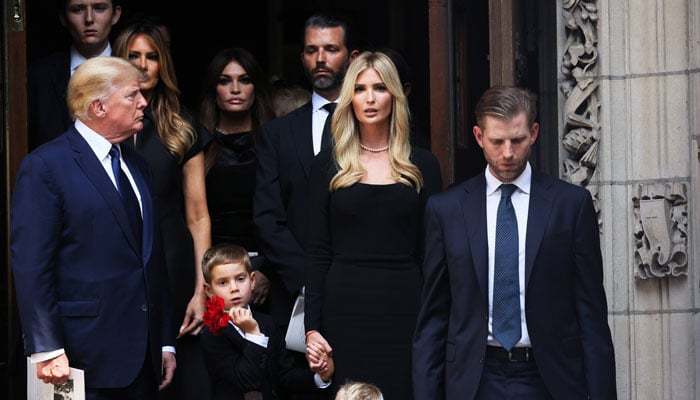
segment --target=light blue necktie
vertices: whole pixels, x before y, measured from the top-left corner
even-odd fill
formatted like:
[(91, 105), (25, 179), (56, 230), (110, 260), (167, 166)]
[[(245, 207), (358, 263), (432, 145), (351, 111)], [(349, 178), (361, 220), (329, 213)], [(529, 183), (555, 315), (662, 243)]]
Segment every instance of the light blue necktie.
[(509, 351), (519, 341), (521, 334), (519, 279), (519, 246), (517, 220), (511, 200), (511, 196), (517, 187), (512, 184), (501, 184), (501, 198), (498, 206), (496, 227), (493, 308), (492, 313), (493, 335), (504, 348)]

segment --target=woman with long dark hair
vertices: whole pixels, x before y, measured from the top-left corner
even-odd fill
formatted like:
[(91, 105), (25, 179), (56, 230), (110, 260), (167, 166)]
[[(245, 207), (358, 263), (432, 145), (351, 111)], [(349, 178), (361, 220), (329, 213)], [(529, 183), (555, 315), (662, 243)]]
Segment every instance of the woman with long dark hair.
[(271, 91), (267, 78), (251, 52), (241, 48), (227, 48), (216, 54), (211, 61), (205, 74), (199, 113), (199, 122), (212, 134), (213, 140), (205, 155), (207, 198), (212, 224), (212, 244), (226, 242), (240, 245), (249, 251), (253, 268), (258, 271), (258, 279), (253, 298), (253, 306), (259, 306), (265, 302), (268, 288), (264, 258), (260, 252), (255, 235), (252, 217), (252, 209), (257, 165), (256, 146), (260, 125), (274, 116)]

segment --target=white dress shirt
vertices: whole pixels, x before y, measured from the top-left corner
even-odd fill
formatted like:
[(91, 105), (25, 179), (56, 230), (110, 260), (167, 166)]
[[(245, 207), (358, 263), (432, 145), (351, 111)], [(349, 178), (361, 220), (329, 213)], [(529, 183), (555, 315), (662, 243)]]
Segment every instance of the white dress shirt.
[(323, 130), (326, 119), (329, 115), (329, 112), (322, 107), (331, 102), (314, 92), (313, 91), (311, 100), (312, 106), (312, 135), (314, 155), (320, 153)]

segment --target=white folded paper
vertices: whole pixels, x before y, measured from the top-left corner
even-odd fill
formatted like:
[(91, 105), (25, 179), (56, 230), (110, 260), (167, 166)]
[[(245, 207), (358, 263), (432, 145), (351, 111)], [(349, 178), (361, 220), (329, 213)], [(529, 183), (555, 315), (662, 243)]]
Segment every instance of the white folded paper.
[(305, 337), (304, 314), (304, 298), (303, 294), (299, 294), (296, 299), (288, 326), (285, 338), (287, 349), (298, 352), (305, 353), (306, 348)]

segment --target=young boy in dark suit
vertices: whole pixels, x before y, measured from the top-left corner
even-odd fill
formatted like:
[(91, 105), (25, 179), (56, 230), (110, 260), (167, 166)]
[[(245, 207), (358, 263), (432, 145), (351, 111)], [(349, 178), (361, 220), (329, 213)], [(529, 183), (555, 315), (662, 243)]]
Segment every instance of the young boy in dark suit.
[(328, 387), (334, 370), (332, 357), (326, 354), (314, 370), (293, 366), (293, 358), (285, 346), (284, 334), (280, 332), (271, 317), (265, 314), (251, 311), (249, 304), (255, 284), (255, 275), (246, 250), (240, 246), (231, 244), (219, 244), (209, 249), (203, 257), (202, 266), (206, 290), (210, 299), (217, 297), (223, 298), (223, 309), (217, 319), (221, 324), (210, 323), (214, 304), (209, 302), (201, 341), (207, 369), (212, 380), (214, 399), (284, 399), (287, 393), (308, 393)]

